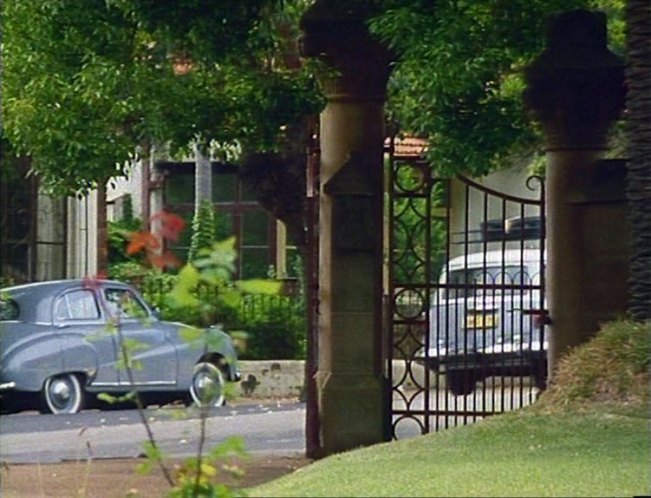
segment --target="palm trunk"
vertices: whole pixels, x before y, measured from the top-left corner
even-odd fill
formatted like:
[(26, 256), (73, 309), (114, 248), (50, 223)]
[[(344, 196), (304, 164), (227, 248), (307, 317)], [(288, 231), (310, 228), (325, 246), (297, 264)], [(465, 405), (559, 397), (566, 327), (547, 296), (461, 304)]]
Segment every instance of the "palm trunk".
[(212, 197), (212, 170), (210, 158), (206, 154), (204, 145), (200, 143), (196, 143), (194, 147), (195, 157), (195, 213), (198, 213), (199, 207), (203, 200), (211, 201)]

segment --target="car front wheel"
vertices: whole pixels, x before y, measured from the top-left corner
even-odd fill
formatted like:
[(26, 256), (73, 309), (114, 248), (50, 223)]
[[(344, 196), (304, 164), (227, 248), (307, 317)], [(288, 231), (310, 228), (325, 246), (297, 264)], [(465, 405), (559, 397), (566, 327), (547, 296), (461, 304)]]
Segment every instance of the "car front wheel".
[(86, 396), (78, 377), (74, 374), (63, 374), (50, 377), (44, 382), (43, 393), (44, 408), (49, 412), (55, 414), (71, 414), (79, 412), (84, 406)]
[(194, 403), (198, 406), (219, 406), (223, 405), (225, 400), (224, 393), (225, 382), (223, 374), (217, 366), (209, 362), (201, 362), (196, 365), (193, 373), (192, 382), (190, 388), (190, 395)]

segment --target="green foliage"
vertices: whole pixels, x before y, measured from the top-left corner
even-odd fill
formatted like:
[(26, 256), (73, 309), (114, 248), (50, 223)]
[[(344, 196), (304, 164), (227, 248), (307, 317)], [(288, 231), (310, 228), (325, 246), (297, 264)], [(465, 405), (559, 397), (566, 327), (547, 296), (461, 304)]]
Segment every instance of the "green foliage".
[[(280, 282), (266, 280), (245, 280), (237, 281), (233, 279), (237, 254), (235, 246), (236, 240), (234, 236), (222, 241), (213, 243), (211, 247), (200, 249), (196, 258), (181, 269), (172, 289), (167, 296), (167, 305), (179, 311), (183, 310), (191, 320), (198, 320), (197, 325), (206, 326), (231, 322), (241, 304), (243, 296), (247, 294), (278, 294), (281, 286)], [(187, 323), (194, 323), (187, 320), (181, 320)]]
[(168, 495), (171, 498), (196, 497), (200, 496), (226, 498), (244, 496), (242, 492), (233, 489), (217, 482), (220, 470), (236, 477), (241, 476), (241, 471), (237, 465), (221, 464), (224, 460), (234, 457), (246, 457), (243, 438), (233, 437), (227, 439), (212, 450), (206, 458), (188, 458), (176, 469), (176, 484)]
[(270, 59), (280, 35), (274, 21), (279, 3), (259, 0), (255, 2), (205, 1), (158, 2), (147, 0), (40, 0), (36, 2), (6, 0), (2, 6), (4, 32), (3, 49), (3, 116), (7, 137), (20, 153), (32, 156), (33, 166), (44, 184), (59, 192), (68, 194), (89, 190), (113, 177), (122, 175), (138, 144), (146, 152), (151, 144), (169, 143), (172, 152), (186, 148), (196, 136), (222, 143), (238, 143), (248, 148), (274, 148), (283, 137), (282, 129), (306, 114), (312, 114), (321, 105), (308, 72), (288, 69)]
[(245, 346), (238, 356), (242, 359), (247, 360), (292, 359), (304, 359), (306, 351), (306, 330), (305, 309), (303, 300), (282, 296), (250, 296), (241, 307), (235, 322), (232, 327), (243, 331), (244, 342)]
[(14, 277), (10, 277), (0, 276), (0, 288), (4, 287), (8, 287), (16, 284), (16, 283), (13, 278)]
[[(198, 339), (203, 345), (205, 353), (213, 347), (220, 345), (214, 342), (222, 339), (218, 333), (222, 329), (221, 322), (228, 312), (237, 308), (242, 300), (243, 290), (251, 292), (278, 292), (280, 285), (266, 282), (262, 285), (258, 285), (254, 282), (239, 283), (233, 280), (237, 252), (235, 248), (235, 237), (214, 243), (209, 247), (200, 248), (195, 258), (181, 269), (171, 291), (168, 296), (168, 302), (174, 308), (198, 314), (203, 326), (215, 324), (198, 336), (196, 329), (188, 329), (183, 333), (187, 339)], [(196, 458), (187, 459), (177, 471), (174, 485), (170, 495), (174, 497), (199, 496), (214, 496), (225, 497), (236, 496), (228, 486), (214, 482), (217, 475), (217, 467), (203, 454), (206, 426), (205, 421), (207, 414), (206, 407), (202, 406), (200, 447)], [(241, 449), (241, 444), (232, 443), (227, 449)], [(219, 451), (212, 455), (224, 453)]]
[[(424, 190), (430, 188), (431, 182), (425, 180), (422, 170), (402, 164), (395, 173), (394, 188), (398, 191), (393, 198), (393, 236), (391, 262), (395, 281), (402, 283), (437, 281), (445, 258), (445, 240), (447, 233), (447, 224), (445, 219), (430, 219), (429, 211), (444, 206), (446, 201), (445, 183), (439, 182), (433, 184), (428, 192)], [(424, 196), (401, 195), (406, 193), (418, 193)], [(426, 260), (430, 262), (429, 269), (425, 264)]]
[(134, 285), (138, 285), (147, 274), (152, 270), (140, 263), (135, 261), (126, 261), (109, 265), (108, 272), (108, 277), (111, 279), (127, 282)]
[(122, 219), (107, 222), (108, 248), (109, 273), (121, 274), (122, 273), (129, 273), (129, 269), (113, 268), (112, 267), (126, 263), (132, 263), (130, 270), (135, 270), (135, 263), (143, 263), (143, 255), (128, 255), (126, 249), (133, 233), (141, 228), (142, 221), (134, 216), (131, 195), (126, 195), (124, 202), (124, 211)]
[(176, 0), (172, 2), (162, 2), (158, 0), (110, 0), (106, 3), (112, 4), (135, 22), (171, 51), (191, 53), (201, 59), (218, 61), (230, 57), (239, 57), (242, 45), (247, 45), (252, 30), (256, 29), (265, 6), (268, 2), (264, 0), (249, 0), (242, 2), (203, 0)]
[(32, 156), (34, 169), (41, 173), (46, 183), (71, 186), (73, 191), (82, 188), (92, 188), (97, 182), (119, 173), (116, 162), (127, 157), (138, 141), (128, 133), (126, 124), (134, 118), (135, 103), (128, 89), (131, 83), (137, 84), (133, 75), (125, 71), (133, 59), (129, 49), (139, 52), (145, 45), (135, 40), (129, 23), (113, 9), (107, 8), (102, 2), (54, 0), (39, 2), (23, 2), (19, 0), (3, 1), (4, 43), (3, 114), (7, 135), (19, 152)]
[[(305, 355), (306, 327), (304, 301), (300, 298), (278, 295), (278, 282), (267, 280), (237, 281), (232, 284), (242, 293), (226, 307), (221, 308), (217, 314), (209, 308), (219, 301), (221, 289), (197, 283), (195, 288), (190, 289), (187, 284), (178, 285), (179, 278), (184, 278), (196, 283), (196, 276), (173, 275), (156, 270), (140, 268), (145, 272), (130, 281), (125, 274), (121, 279), (133, 283), (138, 286), (146, 301), (157, 309), (162, 319), (183, 323), (197, 327), (207, 327), (209, 321), (220, 323), (223, 327), (242, 347), (239, 355), (241, 359), (257, 360), (262, 359), (303, 359)], [(184, 332), (189, 340), (196, 340), (200, 329), (192, 328)], [(174, 288), (175, 298), (170, 299), (170, 294)]]
[[(305, 355), (306, 330), (304, 301), (301, 297), (295, 298), (278, 295), (281, 285), (279, 281), (258, 279), (242, 280), (233, 280), (235, 253), (235, 238), (230, 238), (202, 250), (193, 264), (187, 264), (175, 275), (129, 263), (115, 266), (122, 271), (113, 277), (133, 283), (140, 289), (145, 299), (159, 311), (161, 318), (203, 328), (216, 324), (243, 340), (246, 345), (240, 357), (246, 359), (302, 359)], [(188, 329), (188, 338), (196, 336), (198, 329)], [(210, 336), (203, 334), (204, 340), (210, 340)]]
[(579, 8), (605, 8), (610, 16), (611, 42), (619, 52), (623, 43), (622, 0), (528, 0), (438, 1), (397, 0), (386, 2), (387, 10), (370, 21), (371, 31), (391, 46), (399, 55), (389, 86), (390, 93), (389, 112), (405, 131), (429, 139), (428, 159), (441, 172), (481, 175), (503, 166), (510, 155), (540, 149), (542, 141), (522, 104), (523, 70), (544, 47), (545, 21), (551, 13)]
[(209, 248), (216, 239), (216, 215), (214, 207), (210, 200), (202, 200), (199, 205), (192, 222), (192, 228), (191, 243), (188, 258), (189, 261), (194, 261), (198, 255), (199, 249)]
[(143, 296), (147, 302), (159, 310), (163, 319), (175, 321), (179, 321), (166, 315), (166, 300), (167, 292), (172, 288), (178, 277), (174, 274), (166, 273), (158, 269), (149, 269), (143, 276), (141, 280), (137, 282), (129, 281), (139, 288)]

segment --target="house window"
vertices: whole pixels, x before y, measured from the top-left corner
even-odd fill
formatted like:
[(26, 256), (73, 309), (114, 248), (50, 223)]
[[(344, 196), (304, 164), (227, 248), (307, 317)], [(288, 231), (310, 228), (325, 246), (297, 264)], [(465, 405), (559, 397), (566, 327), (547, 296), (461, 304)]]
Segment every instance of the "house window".
[[(212, 193), (216, 214), (216, 232), (218, 240), (222, 240), (232, 235), (236, 235), (238, 255), (236, 269), (236, 278), (263, 278), (268, 276), (270, 268), (275, 266), (276, 252), (277, 220), (258, 204), (253, 193), (244, 188), (237, 176), (237, 166), (213, 162)], [(164, 174), (163, 201), (167, 209), (184, 218), (187, 227), (177, 243), (169, 246), (181, 259), (186, 261), (191, 241), (191, 228), (194, 211), (194, 163), (172, 163), (165, 162), (157, 164), (157, 169)]]
[(36, 177), (27, 175), (29, 168), (29, 161), (25, 159), (16, 161), (4, 171), (0, 183), (0, 284), (7, 282), (19, 283), (60, 278), (65, 277), (65, 260), (66, 214), (65, 201), (40, 194)]
[(15, 181), (11, 180), (0, 183), (0, 212), (3, 220), (0, 226), (0, 255), (2, 278), (19, 283), (29, 281), (34, 273), (33, 261), (34, 255), (34, 216), (36, 209), (36, 195), (34, 195), (34, 180), (26, 181), (22, 178)]

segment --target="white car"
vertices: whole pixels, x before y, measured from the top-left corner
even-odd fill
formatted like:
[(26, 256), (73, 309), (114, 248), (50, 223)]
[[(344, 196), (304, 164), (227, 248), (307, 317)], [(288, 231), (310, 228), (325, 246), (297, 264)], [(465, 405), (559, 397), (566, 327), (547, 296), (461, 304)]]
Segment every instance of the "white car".
[(539, 249), (505, 249), (474, 253), (455, 257), (446, 264), (440, 277), (430, 312), (426, 361), (431, 368), (445, 370), (448, 389), (455, 395), (467, 395), (473, 391), (477, 382), (491, 376), (531, 376), (538, 387), (543, 388), (546, 381), (546, 355), (547, 345), (544, 332), (545, 310), (544, 301), (541, 297), (541, 277), (544, 271), (544, 253)]

